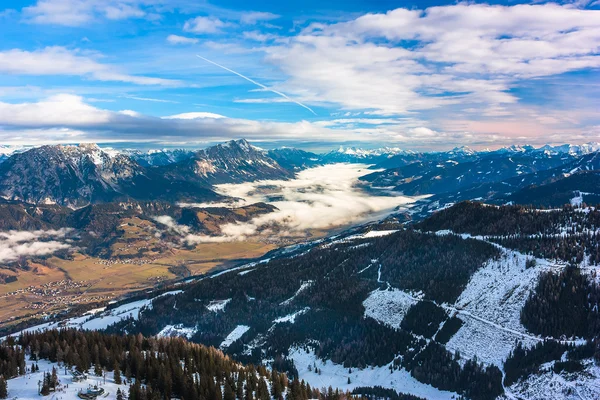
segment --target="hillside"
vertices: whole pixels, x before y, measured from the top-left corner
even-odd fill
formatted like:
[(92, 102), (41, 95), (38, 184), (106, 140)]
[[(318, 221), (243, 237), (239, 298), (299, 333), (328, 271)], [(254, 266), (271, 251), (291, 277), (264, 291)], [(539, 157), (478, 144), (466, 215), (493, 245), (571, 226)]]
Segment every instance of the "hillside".
[[(464, 203), (438, 213), (410, 230), (394, 223), (377, 224), (337, 237), (304, 245), (259, 262), (192, 282), (173, 295), (155, 298), (149, 308), (108, 328), (108, 332), (140, 332), (146, 335), (184, 336), (195, 342), (216, 346), (240, 361), (257, 363), (282, 358), (289, 371), (297, 370), (310, 384), (328, 378), (349, 390), (368, 382), (426, 398), (448, 398), (457, 393), (473, 399), (494, 398), (499, 395), (530, 397), (543, 392), (545, 381), (558, 382), (552, 391), (559, 398), (571, 399), (567, 393), (574, 388), (592, 398), (600, 375), (594, 365), (595, 337), (599, 320), (596, 304), (600, 297), (594, 278), (598, 258), (575, 258), (559, 249), (573, 248), (573, 254), (596, 254), (596, 236), (585, 236), (597, 227), (597, 211), (583, 212), (573, 209), (540, 212), (517, 206), (500, 208)], [(550, 238), (555, 245), (543, 245)], [(547, 303), (558, 296), (558, 303)], [(586, 326), (574, 323), (586, 320)]]

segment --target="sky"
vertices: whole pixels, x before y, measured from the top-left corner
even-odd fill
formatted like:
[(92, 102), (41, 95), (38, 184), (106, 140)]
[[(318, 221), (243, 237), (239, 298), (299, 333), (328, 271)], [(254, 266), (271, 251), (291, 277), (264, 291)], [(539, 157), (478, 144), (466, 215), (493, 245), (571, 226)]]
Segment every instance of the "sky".
[(512, 144), (581, 143), (600, 140), (600, 0), (551, 2), (501, 1), (484, 2), (412, 1), (251, 1), (229, 0), (214, 2), (191, 0), (3, 0), (0, 9), (0, 145), (95, 142), (132, 147), (201, 147), (206, 144), (243, 137), (264, 147), (293, 146), (312, 149), (351, 145), (369, 148), (387, 146), (418, 150), (440, 150), (464, 145), (476, 148), (495, 148)]

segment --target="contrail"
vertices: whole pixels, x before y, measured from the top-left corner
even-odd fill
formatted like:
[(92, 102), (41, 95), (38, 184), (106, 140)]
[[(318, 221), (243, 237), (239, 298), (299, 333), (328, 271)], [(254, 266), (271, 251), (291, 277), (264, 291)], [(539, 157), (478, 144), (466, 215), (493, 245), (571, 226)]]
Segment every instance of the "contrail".
[(260, 83), (237, 72), (224, 66), (219, 64), (199, 55), (196, 56), (201, 59), (216, 66), (221, 68), (238, 76), (266, 90), (274, 93), (308, 110), (315, 115), (317, 115), (311, 108), (291, 98), (283, 93), (270, 88)]

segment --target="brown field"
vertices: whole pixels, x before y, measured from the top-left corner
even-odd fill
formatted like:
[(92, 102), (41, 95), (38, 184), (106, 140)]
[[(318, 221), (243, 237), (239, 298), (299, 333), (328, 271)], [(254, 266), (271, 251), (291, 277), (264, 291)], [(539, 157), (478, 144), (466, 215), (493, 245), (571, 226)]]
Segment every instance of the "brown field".
[(107, 260), (74, 253), (72, 261), (55, 257), (49, 258), (44, 265), (31, 263), (28, 271), (6, 271), (6, 275), (17, 275), (18, 281), (6, 284), (0, 284), (0, 327), (31, 318), (53, 313), (77, 305), (105, 302), (130, 292), (153, 287), (158, 283), (182, 278), (168, 269), (176, 271), (182, 270), (194, 276), (224, 267), (226, 263), (235, 260), (257, 258), (278, 246), (253, 241), (225, 243), (205, 243), (197, 245), (194, 249), (171, 249), (158, 253), (151, 251), (143, 251), (141, 256), (128, 259), (122, 257), (129, 253), (138, 254), (138, 248), (151, 248), (154, 243), (148, 242), (147, 232), (140, 228), (140, 221), (136, 221), (135, 226), (129, 227), (122, 239), (114, 244), (115, 253), (121, 257)]

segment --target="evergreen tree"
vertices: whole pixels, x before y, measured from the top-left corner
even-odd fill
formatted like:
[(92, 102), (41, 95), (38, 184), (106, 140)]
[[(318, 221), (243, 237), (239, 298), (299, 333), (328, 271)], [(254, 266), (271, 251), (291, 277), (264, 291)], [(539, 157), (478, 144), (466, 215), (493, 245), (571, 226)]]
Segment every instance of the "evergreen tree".
[(6, 399), (8, 396), (8, 390), (7, 383), (3, 376), (0, 375), (0, 399)]
[(230, 384), (226, 382), (224, 386), (224, 395), (223, 400), (235, 400), (235, 398), (236, 398), (233, 390)]
[(122, 383), (121, 376), (121, 375), (118, 364), (115, 361), (114, 370), (114, 381), (115, 383), (120, 385)]

